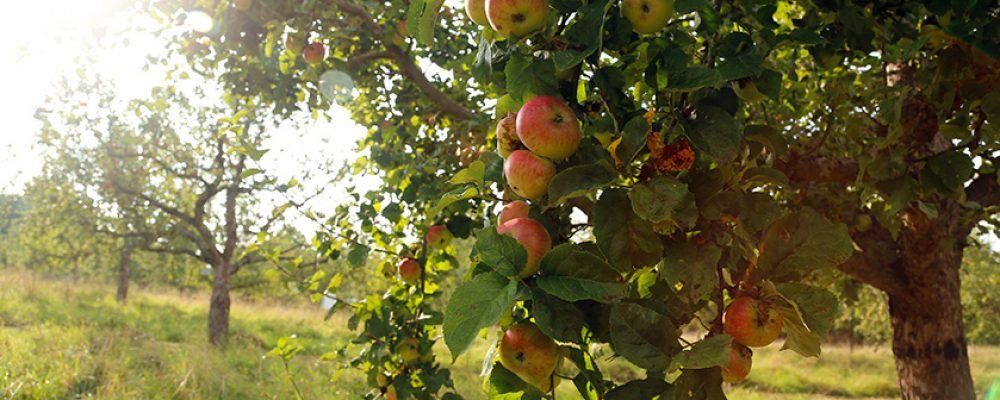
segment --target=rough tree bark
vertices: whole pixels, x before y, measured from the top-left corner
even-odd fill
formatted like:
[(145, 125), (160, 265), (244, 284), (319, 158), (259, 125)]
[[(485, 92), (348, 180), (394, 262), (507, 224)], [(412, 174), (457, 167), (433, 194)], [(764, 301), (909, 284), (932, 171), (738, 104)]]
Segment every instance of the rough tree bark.
[(133, 247), (130, 243), (126, 243), (123, 248), (120, 256), (117, 274), (117, 289), (116, 298), (119, 303), (126, 304), (128, 295), (129, 283), (129, 267), (131, 260)]
[(213, 266), (215, 273), (211, 294), (209, 314), (209, 341), (214, 345), (222, 347), (226, 345), (228, 338), (229, 326), (231, 275), (231, 262), (225, 261), (219, 265)]

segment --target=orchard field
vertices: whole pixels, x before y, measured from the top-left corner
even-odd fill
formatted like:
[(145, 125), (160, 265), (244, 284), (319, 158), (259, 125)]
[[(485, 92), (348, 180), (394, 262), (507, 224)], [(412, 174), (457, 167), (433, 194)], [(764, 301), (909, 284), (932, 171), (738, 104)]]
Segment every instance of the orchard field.
[[(179, 294), (176, 289), (151, 287), (137, 291), (127, 308), (115, 303), (113, 285), (46, 278), (22, 271), (0, 270), (0, 372), (0, 398), (89, 398), (112, 399), (151, 398), (195, 399), (283, 399), (295, 397), (297, 385), (305, 399), (355, 399), (368, 390), (356, 370), (337, 371), (337, 361), (323, 360), (322, 355), (348, 340), (346, 313), (337, 313), (323, 323), (324, 311), (309, 302), (241, 301), (234, 304), (234, 337), (226, 352), (204, 348), (204, 293)], [(802, 361), (775, 345), (755, 353), (754, 370), (747, 381), (728, 388), (731, 399), (893, 399), (899, 397), (892, 359), (886, 346), (826, 345), (822, 359)], [(973, 345), (969, 353), (978, 393), (985, 393), (991, 384), (1000, 385), (1000, 346)], [(486, 398), (481, 389), (481, 356), (462, 358), (452, 369), (458, 390), (470, 399)], [(279, 339), (293, 333), (305, 349), (287, 364), (296, 381), (292, 384), (280, 358), (265, 356)], [(614, 379), (633, 379), (642, 372), (609, 358), (601, 361)], [(573, 399), (577, 395), (568, 384), (559, 386), (558, 398)], [(485, 340), (474, 343), (473, 355), (485, 354)], [(437, 347), (438, 358), (446, 359), (447, 349)]]

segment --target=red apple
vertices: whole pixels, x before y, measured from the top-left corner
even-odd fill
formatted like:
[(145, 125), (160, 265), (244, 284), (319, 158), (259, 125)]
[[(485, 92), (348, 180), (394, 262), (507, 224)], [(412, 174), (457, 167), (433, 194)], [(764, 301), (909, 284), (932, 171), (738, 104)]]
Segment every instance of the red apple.
[(550, 96), (537, 96), (525, 103), (518, 112), (516, 119), (516, 130), (518, 138), (527, 148), (536, 154), (557, 161), (567, 158), (577, 150), (581, 140), (579, 123), (573, 111), (560, 99)]
[(465, 3), (466, 13), (473, 22), (481, 26), (485, 26), (489, 24), (486, 11), (486, 0), (466, 0)]
[(758, 347), (766, 346), (776, 340), (780, 333), (783, 324), (782, 315), (768, 303), (745, 295), (740, 295), (735, 298), (726, 308), (723, 318), (725, 332), (734, 338), (736, 342), (747, 346)]
[(453, 237), (452, 233), (443, 225), (435, 225), (428, 229), (425, 238), (429, 247), (436, 249), (442, 249), (448, 246)]
[(733, 342), (731, 347), (728, 365), (722, 367), (722, 377), (725, 382), (738, 382), (744, 380), (748, 375), (750, 371), (752, 363), (752, 353), (751, 349), (739, 343)]
[(501, 37), (521, 37), (538, 30), (545, 26), (549, 10), (549, 0), (486, 0), (485, 5), (488, 22)]
[(534, 220), (529, 218), (515, 218), (505, 222), (496, 229), (498, 233), (514, 237), (525, 249), (527, 253), (527, 261), (525, 267), (518, 275), (519, 278), (525, 278), (532, 275), (538, 271), (541, 258), (550, 250), (552, 246), (551, 239), (546, 229), (541, 224)]
[(303, 57), (307, 63), (312, 64), (317, 64), (322, 62), (325, 57), (325, 48), (323, 44), (318, 42), (314, 42), (305, 46), (303, 50)]
[(497, 226), (502, 226), (507, 221), (519, 218), (527, 218), (529, 213), (529, 205), (523, 201), (513, 201), (505, 205), (501, 211), (498, 218)]
[(394, 386), (389, 386), (386, 391), (385, 394), (385, 399), (388, 400), (398, 400), (397, 392)]
[(419, 345), (420, 347), (420, 341), (416, 338), (407, 338), (396, 345), (396, 353), (403, 362), (408, 363), (418, 360), (420, 356)]
[(509, 155), (504, 163), (504, 174), (508, 183), (516, 194), (527, 199), (537, 199), (547, 192), (548, 186), (556, 171), (553, 163), (526, 150), (516, 150)]
[(521, 148), (521, 143), (516, 132), (516, 114), (510, 113), (498, 122), (496, 133), (498, 144), (498, 151), (501, 156), (505, 158), (509, 156), (512, 152)]
[(501, 364), (527, 383), (536, 387), (544, 393), (552, 389), (553, 373), (558, 365), (559, 351), (557, 344), (534, 324), (525, 322), (512, 325), (504, 334), (500, 342), (499, 353)]
[(643, 34), (653, 34), (658, 32), (665, 28), (673, 14), (674, 0), (623, 0), (622, 7), (622, 13), (631, 23), (635, 32)]
[(413, 285), (419, 283), (421, 276), (421, 270), (418, 262), (410, 258), (405, 258), (398, 266), (398, 272), (401, 280), (406, 283)]

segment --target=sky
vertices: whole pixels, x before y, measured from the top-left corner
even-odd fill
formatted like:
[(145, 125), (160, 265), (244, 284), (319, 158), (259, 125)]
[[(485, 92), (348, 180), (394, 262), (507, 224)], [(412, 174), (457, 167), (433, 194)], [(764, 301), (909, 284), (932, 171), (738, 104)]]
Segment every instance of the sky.
[[(41, 124), (34, 117), (36, 109), (44, 103), (46, 96), (56, 90), (56, 84), (65, 76), (74, 77), (81, 56), (114, 82), (117, 93), (124, 98), (140, 98), (148, 94), (152, 87), (162, 81), (162, 71), (142, 71), (147, 50), (165, 47), (151, 34), (138, 34), (131, 31), (134, 26), (154, 28), (154, 21), (145, 19), (129, 19), (128, 13), (119, 12), (131, 0), (34, 0), (8, 2), (0, 21), (0, 105), (4, 126), (0, 133), (0, 193), (18, 192), (41, 168), (40, 152), (35, 146), (37, 132)], [(322, 162), (351, 160), (356, 157), (355, 142), (365, 134), (365, 129), (352, 122), (346, 109), (335, 106), (329, 110), (330, 120), (313, 121), (306, 115), (301, 115), (298, 126), (287, 124), (272, 130), (270, 142), (264, 145), (271, 150), (261, 162), (265, 170), (285, 181), (293, 177), (301, 178), (304, 169)], [(335, 191), (315, 201), (321, 207), (332, 207), (336, 197)], [(99, 33), (104, 33), (99, 51), (93, 45)], [(374, 183), (369, 179), (367, 187)]]

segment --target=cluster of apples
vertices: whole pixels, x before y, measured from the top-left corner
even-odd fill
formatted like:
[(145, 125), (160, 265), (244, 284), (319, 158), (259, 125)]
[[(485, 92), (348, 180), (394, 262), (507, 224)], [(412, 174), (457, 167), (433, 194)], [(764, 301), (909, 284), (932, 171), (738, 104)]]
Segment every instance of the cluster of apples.
[[(436, 224), (429, 228), (425, 235), (425, 240), (428, 247), (432, 249), (443, 249), (448, 246), (453, 238), (453, 234), (444, 225)], [(409, 285), (417, 285), (420, 281), (422, 277), (422, 272), (419, 264), (415, 259), (408, 257), (401, 259), (397, 267), (400, 280)]]
[[(549, 11), (549, 0), (466, 0), (466, 13), (472, 21), (481, 26), (489, 26), (502, 37), (522, 37), (541, 29), (545, 26)], [(622, 15), (631, 22), (634, 31), (641, 34), (654, 34), (665, 28), (673, 15), (674, 7), (674, 0), (622, 0)]]
[(755, 347), (761, 347), (769, 345), (777, 339), (781, 331), (783, 320), (781, 314), (766, 301), (747, 294), (740, 294), (726, 307), (723, 317), (723, 325), (725, 333), (733, 337), (729, 364), (721, 369), (724, 382), (737, 382), (746, 378), (750, 371), (752, 363), (752, 352), (748, 346)]
[(496, 132), (499, 154), (505, 158), (504, 172), (508, 185), (517, 195), (530, 200), (536, 200), (546, 193), (550, 182), (556, 171), (554, 162), (563, 160), (576, 152), (581, 140), (580, 126), (574, 113), (562, 100), (551, 96), (537, 96), (526, 102), (516, 114), (507, 115), (498, 124)]
[(321, 63), (324, 59), (326, 54), (325, 46), (319, 42), (307, 42), (307, 34), (299, 32), (291, 32), (286, 34), (285, 43), (285, 48), (293, 55), (301, 53), (303, 58), (308, 64), (313, 65)]

